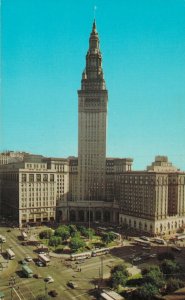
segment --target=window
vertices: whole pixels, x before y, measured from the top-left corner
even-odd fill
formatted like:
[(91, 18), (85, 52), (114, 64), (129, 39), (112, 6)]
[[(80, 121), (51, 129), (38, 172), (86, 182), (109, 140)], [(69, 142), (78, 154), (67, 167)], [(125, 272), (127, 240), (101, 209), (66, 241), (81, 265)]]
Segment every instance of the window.
[(34, 181), (34, 174), (29, 174), (29, 181), (32, 182)]
[(22, 182), (26, 182), (26, 174), (22, 174)]
[(48, 181), (48, 174), (43, 174), (43, 181)]
[(52, 181), (53, 183), (54, 179), (54, 174), (50, 174), (50, 181)]
[(41, 174), (36, 174), (36, 181), (39, 182), (41, 181)]

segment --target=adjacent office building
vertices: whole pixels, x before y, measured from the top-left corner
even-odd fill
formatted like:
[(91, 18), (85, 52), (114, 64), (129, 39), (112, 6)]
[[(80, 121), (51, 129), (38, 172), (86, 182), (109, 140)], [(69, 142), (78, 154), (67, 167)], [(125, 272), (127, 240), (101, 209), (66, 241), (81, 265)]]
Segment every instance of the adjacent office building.
[(10, 220), (16, 221), (20, 227), (30, 223), (36, 223), (54, 221), (56, 217), (56, 206), (57, 184), (57, 174), (51, 169), (47, 169), (47, 163), (33, 160), (16, 163), (10, 163), (0, 168), (1, 196), (1, 213)]
[(163, 156), (157, 156), (154, 163), (148, 167), (146, 171), (133, 171), (129, 174), (123, 174), (118, 176), (117, 181), (119, 188), (119, 198), (120, 210), (119, 219), (121, 224), (125, 224), (129, 227), (145, 232), (148, 232), (152, 234), (170, 234), (174, 232), (185, 225), (185, 173), (180, 171), (170, 163), (168, 162), (168, 158)]

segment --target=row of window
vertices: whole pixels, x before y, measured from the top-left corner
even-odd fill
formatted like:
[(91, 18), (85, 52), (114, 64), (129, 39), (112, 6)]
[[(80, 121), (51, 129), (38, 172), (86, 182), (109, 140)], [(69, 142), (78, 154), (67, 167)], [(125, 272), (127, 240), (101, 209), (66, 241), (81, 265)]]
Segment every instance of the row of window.
[(32, 182), (36, 181), (37, 182), (41, 182), (41, 180), (47, 182), (47, 181), (54, 182), (54, 174), (22, 174), (22, 182), (28, 182), (26, 181)]

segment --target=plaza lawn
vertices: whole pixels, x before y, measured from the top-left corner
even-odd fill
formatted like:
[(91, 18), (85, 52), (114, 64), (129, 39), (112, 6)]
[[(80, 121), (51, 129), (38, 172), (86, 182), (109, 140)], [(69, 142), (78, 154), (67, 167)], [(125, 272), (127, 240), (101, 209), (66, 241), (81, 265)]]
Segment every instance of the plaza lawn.
[[(109, 247), (115, 246), (119, 243), (118, 242), (114, 240), (107, 244), (106, 243), (102, 241), (102, 237), (101, 236), (91, 232), (91, 235), (89, 240), (88, 233), (88, 228), (83, 227), (81, 231), (76, 228), (76, 231), (71, 232), (69, 237), (63, 240), (61, 236), (61, 243), (51, 246), (50, 243), (50, 239), (55, 237), (60, 237), (60, 230), (62, 235), (63, 230), (68, 230), (69, 227), (69, 230), (71, 225), (67, 226), (60, 225), (52, 234), (51, 236), (47, 238), (45, 237), (41, 238), (41, 236), (38, 237), (41, 243), (45, 245), (50, 249), (48, 250), (57, 253), (63, 253), (67, 252), (69, 253), (71, 249), (70, 246), (71, 240), (75, 237), (84, 242), (84, 246), (83, 246), (76, 250), (76, 252), (81, 252), (94, 249), (94, 248)], [(84, 229), (86, 237), (82, 234)]]

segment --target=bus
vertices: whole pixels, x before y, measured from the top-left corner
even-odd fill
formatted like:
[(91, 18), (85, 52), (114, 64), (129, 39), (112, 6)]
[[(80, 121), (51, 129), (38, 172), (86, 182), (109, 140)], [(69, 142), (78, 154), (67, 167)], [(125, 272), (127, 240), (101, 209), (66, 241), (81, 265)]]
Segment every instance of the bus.
[(15, 259), (15, 254), (11, 249), (7, 249), (6, 252), (6, 256), (7, 254), (8, 259), (13, 260), (11, 259)]
[(176, 236), (176, 240), (184, 240), (185, 238), (185, 234), (181, 234)]
[(100, 248), (102, 249), (97, 249), (92, 251), (92, 257), (95, 257), (96, 256), (108, 254), (110, 251), (110, 249), (108, 248)]
[(165, 245), (167, 243), (161, 238), (154, 238), (154, 242), (159, 243), (157, 244)]
[(49, 251), (48, 247), (44, 245), (39, 245), (41, 246), (37, 246), (37, 252), (41, 254), (48, 253)]
[(28, 237), (26, 233), (27, 232), (22, 231), (21, 234), (22, 237), (24, 241), (27, 241)]
[(71, 260), (75, 261), (73, 260), (79, 260), (86, 259), (91, 257), (91, 252), (89, 251), (87, 252), (79, 253), (75, 254), (71, 254)]
[(50, 259), (44, 254), (40, 254), (39, 253), (38, 258), (46, 267), (50, 262)]
[(5, 237), (1, 235), (0, 236), (0, 241), (1, 243), (5, 243), (6, 241), (6, 237)]
[(126, 298), (124, 298), (119, 294), (114, 291), (110, 290), (102, 290), (101, 294), (100, 292), (100, 298), (98, 299), (103, 300), (123, 300)]
[(134, 241), (135, 244), (148, 247), (152, 245), (151, 244), (149, 241), (138, 239), (140, 238), (135, 238)]
[(28, 278), (32, 278), (33, 276), (33, 272), (27, 265), (23, 265), (22, 267), (22, 271), (24, 275)]

